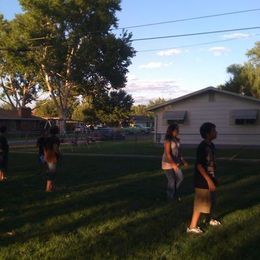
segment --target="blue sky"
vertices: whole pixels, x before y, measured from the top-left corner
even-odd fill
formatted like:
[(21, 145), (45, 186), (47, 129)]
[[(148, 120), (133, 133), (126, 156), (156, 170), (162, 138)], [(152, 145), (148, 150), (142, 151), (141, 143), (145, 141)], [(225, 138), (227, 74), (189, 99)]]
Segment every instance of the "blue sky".
[[(260, 35), (260, 29), (257, 30), (252, 30), (177, 38), (133, 42), (134, 48), (138, 51), (129, 68), (128, 81), (126, 89), (128, 93), (132, 94), (137, 104), (146, 103), (150, 100), (160, 97), (167, 99), (171, 99), (209, 86), (216, 86), (225, 82), (229, 76), (226, 72), (226, 68), (233, 63), (240, 64), (247, 61), (246, 52), (253, 47), (256, 41), (259, 41)], [(166, 0), (123, 0), (121, 4), (122, 11), (118, 13), (119, 27), (123, 27), (137, 25), (167, 21), (229, 12), (260, 8), (260, 1), (252, 0), (231, 0), (227, 1), (221, 0), (217, 1), (199, 0), (180, 1)], [(260, 11), (244, 13), (183, 22), (128, 29), (128, 31), (133, 33), (133, 39), (149, 37), (191, 33), (249, 27), (260, 26)], [(17, 13), (21, 12), (18, 1), (16, 0), (0, 0), (0, 12), (4, 14), (5, 18), (10, 19)], [(205, 45), (178, 48), (178, 47), (214, 41), (224, 41)], [(145, 52), (152, 49), (166, 49), (164, 50)]]

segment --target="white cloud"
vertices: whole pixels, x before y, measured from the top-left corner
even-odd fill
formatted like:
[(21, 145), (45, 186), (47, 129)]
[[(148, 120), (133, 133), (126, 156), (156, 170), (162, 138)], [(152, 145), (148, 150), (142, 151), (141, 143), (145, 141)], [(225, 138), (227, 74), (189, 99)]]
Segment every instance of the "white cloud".
[(175, 80), (142, 80), (137, 79), (133, 80), (129, 80), (127, 84), (126, 89), (127, 93), (131, 94), (135, 100), (135, 104), (146, 104), (151, 100), (159, 98), (163, 98), (167, 100), (169, 99), (173, 99), (186, 94), (191, 91), (187, 89), (182, 88), (179, 83)]
[(128, 80), (135, 80), (138, 78), (133, 74), (128, 74), (127, 77)]
[(170, 56), (177, 55), (183, 52), (182, 51), (181, 49), (169, 49), (167, 50), (159, 51), (157, 54), (157, 55), (162, 56)]
[(222, 38), (227, 39), (247, 39), (251, 37), (251, 34), (243, 33), (232, 33), (234, 34), (223, 35)]
[(139, 68), (144, 69), (151, 69), (158, 68), (162, 67), (162, 63), (160, 62), (150, 62), (146, 64), (144, 64), (139, 66)]
[(230, 50), (228, 48), (224, 47), (213, 47), (208, 50), (212, 53), (213, 53), (214, 56), (220, 56), (225, 54), (229, 52)]
[(144, 69), (153, 69), (158, 68), (167, 67), (173, 64), (170, 61), (170, 63), (154, 62), (148, 62), (150, 63), (140, 65), (139, 68)]

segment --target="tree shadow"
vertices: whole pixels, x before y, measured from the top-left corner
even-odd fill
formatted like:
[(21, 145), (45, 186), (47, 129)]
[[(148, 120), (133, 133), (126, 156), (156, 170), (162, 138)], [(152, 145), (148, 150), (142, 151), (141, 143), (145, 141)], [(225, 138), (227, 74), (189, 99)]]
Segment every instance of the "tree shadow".
[[(110, 257), (121, 258), (129, 256), (142, 258), (146, 257), (147, 252), (156, 251), (156, 247), (162, 244), (168, 244), (182, 237), (187, 223), (191, 217), (193, 197), (193, 182), (192, 167), (185, 175), (185, 180), (182, 187), (183, 200), (181, 204), (167, 202), (165, 194), (166, 178), (153, 159), (128, 159), (96, 158), (86, 161), (85, 158), (72, 158), (63, 163), (57, 182), (64, 187), (58, 193), (50, 194), (45, 194), (39, 190), (40, 178), (30, 173), (36, 169), (37, 165), (31, 165), (27, 173), (25, 169), (14, 175), (14, 179), (3, 188), (1, 201), (5, 200), (4, 205), (8, 210), (2, 214), (6, 219), (0, 219), (1, 228), (5, 231), (12, 229), (22, 230), (16, 236), (0, 238), (3, 247), (15, 243), (25, 243), (36, 238), (50, 242), (53, 235), (75, 234), (79, 238), (78, 242), (68, 246), (66, 257), (93, 255), (105, 257), (108, 252)], [(219, 191), (219, 203), (220, 213), (222, 218), (239, 209), (243, 209), (258, 204), (259, 193), (258, 189), (260, 181), (255, 171), (246, 175), (236, 174), (232, 171), (232, 178), (228, 174), (234, 165), (220, 166), (222, 182)], [(94, 235), (83, 234), (87, 228), (93, 230)], [(61, 222), (55, 221), (51, 224), (47, 223), (49, 219), (61, 219)], [(77, 173), (73, 172), (75, 165), (79, 165)], [(241, 167), (243, 173), (247, 168)], [(29, 223), (31, 227), (23, 228)], [(102, 229), (103, 225), (108, 227)], [(240, 191), (244, 191), (243, 196)]]

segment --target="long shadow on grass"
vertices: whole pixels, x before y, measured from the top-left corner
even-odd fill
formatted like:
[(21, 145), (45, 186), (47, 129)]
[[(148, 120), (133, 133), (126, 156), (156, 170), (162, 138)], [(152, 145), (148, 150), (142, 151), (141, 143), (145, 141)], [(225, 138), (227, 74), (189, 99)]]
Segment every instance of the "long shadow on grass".
[(228, 223), (224, 223), (224, 226), (219, 228), (210, 228), (205, 235), (194, 237), (190, 236), (184, 237), (174, 243), (170, 256), (174, 259), (178, 256), (183, 259), (187, 259), (196, 252), (197, 259), (256, 259), (260, 251), (259, 246), (260, 237), (258, 231), (260, 226), (259, 223), (259, 207), (255, 206), (256, 207), (250, 207), (243, 211), (239, 211), (231, 214), (227, 219)]
[[(137, 180), (133, 178), (120, 180), (114, 183), (115, 184), (108, 185), (102, 188), (102, 185), (92, 191), (88, 191), (89, 186), (86, 187), (85, 192), (82, 191), (75, 194), (75, 197), (73, 194), (71, 199), (64, 198), (66, 202), (62, 201), (48, 205), (41, 205), (30, 209), (30, 211), (21, 212), (21, 208), (17, 211), (13, 210), (11, 216), (9, 213), (8, 219), (1, 221), (1, 227), (5, 227), (5, 230), (15, 229), (28, 223), (32, 224), (43, 223), (48, 219), (70, 214), (74, 212), (81, 211), (85, 209), (99, 207), (99, 211), (94, 210), (93, 214), (87, 217), (85, 222), (89, 223), (90, 222), (94, 224), (99, 221), (102, 221), (106, 211), (112, 212), (112, 217), (116, 216), (117, 214), (115, 210), (109, 208), (109, 204), (113, 204), (119, 201), (128, 201), (127, 205), (124, 205), (119, 208), (118, 214), (121, 215), (125, 214), (130, 211), (151, 206), (150, 198), (152, 197), (153, 192), (149, 192), (149, 187), (142, 184), (150, 185), (151, 191), (155, 191), (152, 188), (161, 178), (160, 176), (145, 176), (137, 178)], [(78, 225), (73, 223), (71, 227), (65, 228), (63, 224), (59, 230), (62, 232), (72, 231), (73, 227), (81, 226), (81, 222)], [(149, 193), (147, 194), (143, 193), (142, 187)], [(140, 195), (135, 194), (133, 197), (132, 191), (134, 191)], [(139, 201), (139, 196), (143, 197), (141, 201)], [(54, 228), (55, 232), (56, 228)]]
[[(130, 255), (133, 257), (145, 257), (145, 252), (141, 253), (143, 251), (150, 252), (161, 244), (170, 243), (182, 236), (185, 231), (185, 222), (190, 216), (190, 211), (187, 207), (187, 203), (191, 205), (192, 199), (191, 197), (186, 200), (184, 204), (176, 204), (171, 210), (171, 206), (167, 204), (159, 207), (154, 207), (154, 213), (151, 208), (144, 216), (129, 221), (109, 230), (97, 235), (96, 237), (92, 237), (90, 246), (82, 245), (81, 249), (86, 255), (99, 251), (102, 247), (103, 258), (108, 251), (110, 255), (116, 257), (125, 257)], [(239, 203), (235, 207), (231, 206), (231, 210), (235, 211), (238, 209), (247, 209), (247, 208), (258, 204), (257, 198), (258, 198), (259, 193), (256, 189), (255, 192), (251, 192), (250, 197), (241, 198)], [(234, 185), (230, 190), (232, 192), (250, 187), (255, 187), (259, 184), (259, 180), (255, 177), (243, 183)], [(225, 234), (229, 234), (231, 231), (231, 235), (235, 237), (235, 232), (239, 229), (235, 224), (235, 227), (227, 230)], [(235, 197), (224, 196), (223, 200), (226, 200), (226, 208), (229, 208), (231, 200)], [(248, 220), (248, 224), (252, 220)]]
[[(17, 212), (14, 207), (15, 199), (12, 203), (13, 207), (12, 213), (17, 215), (7, 216), (6, 220), (1, 220), (1, 226), (5, 226), (6, 230), (19, 228), (24, 225), (30, 223), (32, 227), (13, 238), (3, 240), (5, 245), (15, 242), (24, 242), (35, 237), (39, 237), (49, 240), (49, 234), (46, 229), (56, 234), (62, 234), (70, 232), (76, 232), (82, 228), (90, 226), (94, 229), (100, 225), (114, 221), (119, 223), (101, 234), (96, 232), (94, 237), (86, 238), (82, 251), (90, 253), (101, 248), (119, 256), (136, 253), (144, 248), (156, 247), (156, 245), (173, 239), (185, 229), (185, 222), (189, 220), (192, 208), (192, 195), (191, 174), (188, 175), (183, 186), (183, 191), (187, 198), (181, 205), (171, 205), (166, 203), (164, 191), (166, 184), (166, 178), (153, 170), (159, 167), (153, 160), (145, 160), (121, 159), (115, 160), (108, 158), (87, 160), (73, 158), (73, 165), (70, 161), (64, 162), (64, 168), (59, 178), (61, 184), (69, 184), (68, 188), (57, 194), (51, 194), (47, 197), (34, 188), (29, 189), (23, 196), (25, 200), (21, 205), (17, 205)], [(247, 198), (241, 198), (238, 204), (233, 207), (229, 205), (241, 190), (250, 189), (257, 185), (257, 180), (253, 179), (251, 181), (242, 183), (230, 189), (230, 197), (220, 196), (226, 211), (248, 206)], [(15, 186), (20, 186), (20, 190), (24, 189), (21, 185), (30, 183), (30, 176), (24, 172), (25, 177), (15, 179)], [(63, 220), (63, 216), (70, 215), (78, 212), (83, 216)], [(224, 185), (236, 184), (237, 178), (228, 181), (223, 174)], [(46, 226), (47, 220), (58, 217), (62, 220)], [(75, 165), (86, 164), (86, 169), (73, 170)], [(252, 193), (250, 197), (250, 202), (255, 203), (254, 197), (258, 194)], [(63, 197), (68, 191), (72, 198)], [(119, 221), (130, 216), (129, 221)], [(37, 183), (36, 179), (31, 179), (32, 184)], [(24, 208), (29, 210), (26, 212), (22, 212)], [(4, 194), (6, 199), (10, 194)], [(83, 211), (90, 208), (90, 212)], [(134, 217), (140, 213), (140, 217)], [(85, 243), (90, 244), (89, 248)]]
[[(86, 254), (90, 254), (94, 252), (99, 251), (102, 247), (103, 257), (108, 252), (112, 255), (120, 257), (124, 257), (129, 254), (138, 257), (145, 248), (149, 251), (154, 250), (159, 244), (173, 241), (182, 235), (185, 226), (184, 221), (189, 220), (192, 200), (191, 196), (185, 200), (183, 204), (179, 204), (171, 205), (164, 202), (160, 199), (149, 207), (145, 207), (142, 201), (140, 202), (140, 208), (131, 208), (131, 203), (136, 201), (129, 201), (129, 194), (123, 192), (120, 199), (128, 199), (117, 205), (108, 206), (102, 209), (104, 205), (100, 204), (101, 210), (87, 216), (84, 216), (77, 220), (59, 225), (56, 224), (48, 230), (52, 230), (55, 234), (63, 234), (69, 232), (80, 232), (81, 228), (86, 228), (91, 223), (90, 228), (93, 228), (95, 235), (85, 239), (80, 249)], [(250, 180), (236, 184), (230, 190), (232, 194), (237, 189), (244, 189), (252, 186), (253, 183), (256, 183), (256, 179), (252, 177)], [(48, 233), (44, 229), (32, 234), (25, 234), (19, 239), (24, 240), (39, 236), (44, 236)], [(99, 232), (96, 227), (112, 220), (112, 227), (108, 226), (107, 230)], [(134, 190), (136, 199), (140, 198), (142, 193), (138, 189)], [(151, 176), (144, 181), (152, 179), (154, 183), (158, 181), (158, 176)], [(150, 204), (154, 196), (144, 199), (144, 203)], [(138, 182), (131, 182), (130, 186), (139, 187)], [(116, 188), (108, 191), (113, 195), (113, 193), (118, 194)], [(249, 206), (246, 202), (248, 198), (245, 198), (239, 201), (246, 204), (244, 206)], [(258, 195), (255, 193), (251, 193), (250, 201)], [(122, 190), (129, 188), (129, 182), (126, 186), (122, 185)], [(229, 203), (228, 196), (222, 200), (227, 200), (227, 205), (231, 204)], [(68, 251), (68, 255), (73, 249), (73, 245)], [(113, 196), (111, 197), (115, 199), (115, 204), (118, 199)], [(117, 225), (113, 224), (113, 220), (119, 224)], [(76, 245), (77, 251), (80, 245)], [(147, 193), (142, 195), (149, 196)], [(130, 218), (125, 219), (126, 215)], [(102, 192), (101, 196), (105, 196)], [(186, 204), (190, 204), (188, 208)], [(110, 211), (109, 215), (106, 211)], [(75, 207), (72, 212), (76, 210)], [(142, 214), (138, 217), (141, 212)]]

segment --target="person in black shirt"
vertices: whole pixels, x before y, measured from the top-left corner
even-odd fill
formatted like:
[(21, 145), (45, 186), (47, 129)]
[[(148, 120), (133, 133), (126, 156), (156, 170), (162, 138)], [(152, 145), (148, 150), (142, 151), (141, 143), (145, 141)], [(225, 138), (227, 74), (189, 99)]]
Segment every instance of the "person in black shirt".
[(7, 139), (5, 136), (6, 130), (7, 130), (6, 126), (1, 126), (0, 129), (0, 181), (2, 181), (6, 180), (6, 175), (8, 163), (9, 147)]
[(187, 229), (187, 233), (194, 233), (199, 234), (204, 232), (197, 226), (201, 213), (205, 213), (209, 215), (209, 224), (213, 226), (222, 225), (219, 221), (213, 218), (213, 210), (215, 203), (215, 192), (217, 184), (216, 173), (215, 147), (212, 142), (217, 136), (216, 126), (212, 123), (207, 122), (203, 124), (200, 128), (200, 134), (204, 140), (200, 143), (197, 149), (196, 158), (194, 178), (195, 194), (193, 213), (192, 219), (190, 225)]

